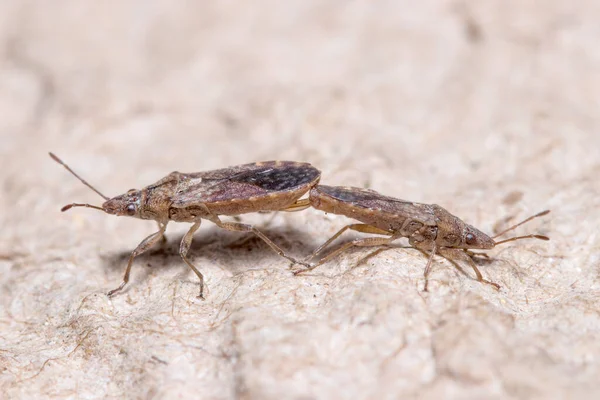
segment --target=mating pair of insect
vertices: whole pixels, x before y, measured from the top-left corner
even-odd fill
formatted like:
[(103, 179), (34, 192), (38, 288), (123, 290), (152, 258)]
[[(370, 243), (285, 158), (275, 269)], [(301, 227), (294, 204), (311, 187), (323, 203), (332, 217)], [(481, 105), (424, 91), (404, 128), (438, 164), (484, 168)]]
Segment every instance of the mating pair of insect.
[[(52, 158), (105, 200), (101, 207), (88, 204), (74, 203), (64, 206), (61, 212), (76, 207), (94, 208), (116, 216), (127, 216), (157, 221), (158, 231), (144, 239), (130, 255), (122, 283), (116, 288), (108, 292), (109, 297), (121, 290), (128, 283), (134, 258), (148, 250), (163, 238), (168, 221), (193, 223), (181, 241), (179, 254), (200, 280), (200, 298), (203, 298), (204, 279), (202, 274), (187, 257), (194, 233), (200, 226), (202, 219), (206, 219), (227, 230), (254, 233), (269, 245), (276, 253), (294, 263), (306, 267), (296, 271), (296, 275), (313, 269), (333, 258), (351, 247), (360, 247), (388, 245), (402, 237), (408, 238), (410, 245), (429, 256), (424, 272), (425, 281), (424, 290), (428, 289), (428, 279), (434, 256), (438, 254), (454, 263), (462, 261), (468, 263), (474, 271), (478, 281), (500, 289), (499, 285), (484, 278), (472, 259), (471, 249), (490, 249), (500, 244), (527, 238), (550, 240), (546, 236), (535, 234), (514, 237), (499, 241), (494, 239), (537, 217), (549, 214), (549, 209), (534, 215), (492, 237), (467, 224), (440, 206), (417, 203), (389, 197), (367, 189), (318, 185), (322, 173), (310, 164), (290, 161), (266, 161), (195, 173), (173, 172), (157, 182), (140, 190), (131, 189), (126, 193), (111, 199), (101, 193), (78, 175), (58, 157), (50, 153)], [(330, 213), (344, 215), (362, 223), (346, 225), (303, 261), (299, 261), (290, 256), (254, 226), (242, 223), (221, 221), (220, 216), (234, 216), (252, 212), (275, 211), (298, 211), (311, 207)], [(347, 229), (380, 236), (356, 239), (345, 244), (313, 264), (307, 263), (320, 254)], [(310, 197), (301, 199), (308, 191)]]

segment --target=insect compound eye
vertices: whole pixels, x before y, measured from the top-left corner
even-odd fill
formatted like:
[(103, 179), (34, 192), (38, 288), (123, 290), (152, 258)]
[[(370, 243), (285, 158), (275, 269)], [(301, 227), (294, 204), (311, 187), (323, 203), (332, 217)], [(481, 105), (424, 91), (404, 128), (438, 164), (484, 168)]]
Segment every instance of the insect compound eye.
[(474, 235), (472, 233), (468, 233), (465, 237), (465, 243), (468, 245), (473, 245), (476, 243), (476, 239)]
[(127, 214), (127, 215), (131, 216), (135, 215), (136, 211), (136, 206), (133, 204), (128, 204), (125, 210)]

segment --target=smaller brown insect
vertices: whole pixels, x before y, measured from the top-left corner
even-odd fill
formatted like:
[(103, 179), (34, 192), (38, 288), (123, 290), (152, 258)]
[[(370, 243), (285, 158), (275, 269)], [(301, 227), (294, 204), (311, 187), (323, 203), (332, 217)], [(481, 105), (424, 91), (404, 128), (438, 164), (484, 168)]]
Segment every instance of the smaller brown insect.
[(120, 286), (108, 292), (109, 296), (121, 290), (128, 282), (134, 258), (148, 250), (162, 238), (169, 221), (194, 223), (182, 239), (179, 252), (184, 261), (200, 279), (200, 293), (198, 297), (203, 298), (204, 276), (187, 258), (194, 232), (199, 228), (202, 219), (206, 219), (227, 230), (254, 233), (269, 245), (276, 253), (292, 262), (310, 266), (292, 258), (254, 226), (236, 222), (224, 222), (219, 219), (219, 215), (233, 216), (253, 212), (284, 211), (298, 211), (309, 207), (308, 199), (299, 199), (320, 180), (320, 171), (309, 164), (289, 161), (269, 161), (240, 165), (222, 169), (195, 173), (173, 172), (157, 182), (140, 190), (131, 189), (126, 193), (111, 199), (101, 193), (78, 175), (53, 153), (49, 153), (52, 159), (64, 167), (84, 184), (106, 200), (101, 207), (88, 204), (75, 203), (64, 206), (60, 211), (65, 211), (73, 207), (88, 207), (119, 216), (127, 216), (156, 221), (159, 228), (157, 232), (145, 238), (132, 253), (129, 259), (123, 280)]
[(372, 190), (350, 187), (338, 187), (319, 185), (310, 190), (309, 199), (312, 207), (330, 213), (344, 215), (362, 222), (345, 226), (318, 248), (305, 261), (313, 259), (345, 231), (349, 229), (364, 233), (385, 235), (390, 237), (371, 237), (353, 240), (330, 253), (308, 268), (295, 271), (296, 275), (312, 270), (353, 246), (361, 247), (387, 245), (402, 237), (408, 237), (410, 245), (429, 256), (424, 272), (425, 282), (424, 290), (428, 291), (428, 276), (430, 272), (434, 255), (438, 254), (455, 264), (457, 260), (466, 261), (473, 269), (479, 282), (485, 283), (499, 289), (499, 285), (485, 279), (471, 258), (474, 254), (469, 249), (490, 249), (500, 244), (528, 238), (550, 240), (546, 236), (535, 234), (513, 237), (499, 242), (494, 239), (535, 218), (548, 214), (549, 210), (543, 211), (524, 220), (491, 237), (459, 219), (440, 206), (411, 202), (386, 196)]

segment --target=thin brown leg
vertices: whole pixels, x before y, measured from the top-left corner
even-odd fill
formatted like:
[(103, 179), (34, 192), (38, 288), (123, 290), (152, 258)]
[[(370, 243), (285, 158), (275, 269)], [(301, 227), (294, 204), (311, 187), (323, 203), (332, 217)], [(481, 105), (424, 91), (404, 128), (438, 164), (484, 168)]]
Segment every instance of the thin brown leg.
[(310, 266), (308, 268), (293, 272), (297, 275), (313, 270), (319, 266), (332, 259), (352, 247), (371, 247), (375, 246), (388, 245), (400, 237), (401, 236), (392, 236), (390, 237), (373, 237), (358, 239), (356, 239), (343, 245), (339, 248), (326, 255), (326, 256), (320, 259), (317, 263)]
[[(163, 230), (161, 237), (161, 246), (163, 246), (167, 243), (167, 239), (165, 234)], [(157, 222), (157, 224), (160, 231), (162, 224), (159, 222)]]
[(204, 278), (201, 272), (188, 260), (187, 255), (191, 245), (193, 238), (194, 233), (200, 228), (201, 221), (199, 220), (192, 225), (188, 231), (184, 236), (180, 244), (180, 254), (185, 263), (189, 266), (198, 277), (200, 282), (200, 290), (198, 298), (204, 300), (203, 292), (204, 286)]
[(456, 260), (461, 260), (469, 264), (474, 271), (476, 275), (479, 282), (487, 284), (494, 287), (495, 289), (500, 290), (500, 285), (491, 281), (484, 279), (481, 273), (474, 262), (462, 249), (450, 248), (440, 248), (437, 253), (452, 262), (456, 262)]
[(166, 228), (166, 224), (161, 224), (163, 225), (159, 225), (159, 231), (145, 238), (136, 248), (130, 255), (125, 274), (124, 275), (123, 280), (119, 287), (108, 292), (107, 295), (111, 296), (122, 289), (128, 283), (133, 262), (135, 257), (143, 253), (149, 249), (159, 241), (164, 234)]
[(482, 257), (488, 259), (490, 259), (490, 256), (486, 253), (474, 252), (470, 250), (466, 249), (463, 249), (464, 252), (470, 257)]
[(304, 261), (308, 261), (312, 259), (318, 255), (326, 248), (335, 240), (344, 233), (348, 229), (357, 231), (362, 233), (366, 233), (386, 235), (391, 235), (391, 233), (387, 231), (365, 224), (351, 224), (342, 228), (314, 251), (310, 256), (304, 259)]
[(433, 242), (433, 248), (430, 250), (421, 250), (429, 253), (428, 261), (424, 270), (424, 277), (425, 281), (424, 286), (424, 292), (428, 292), (428, 281), (429, 283), (428, 277), (431, 271), (433, 260), (434, 257), (437, 251), (437, 247), (435, 242)]
[(306, 209), (310, 207), (310, 201), (307, 197), (306, 199), (300, 199), (295, 202), (286, 208), (281, 210), (282, 211), (289, 212), (293, 212), (300, 211)]
[(234, 222), (224, 222), (217, 218), (219, 217), (214, 217), (212, 220), (216, 225), (222, 228), (230, 231), (245, 232), (252, 232), (260, 238), (274, 250), (278, 254), (282, 257), (285, 258), (295, 264), (299, 264), (304, 265), (308, 267), (309, 265), (303, 262), (298, 261), (290, 256), (260, 231), (252, 225)]

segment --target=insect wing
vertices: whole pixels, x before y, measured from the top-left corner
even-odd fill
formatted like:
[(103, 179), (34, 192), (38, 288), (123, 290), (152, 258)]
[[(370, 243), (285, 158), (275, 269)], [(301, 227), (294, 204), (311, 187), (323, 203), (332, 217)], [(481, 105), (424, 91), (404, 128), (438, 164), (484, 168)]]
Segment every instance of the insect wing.
[(320, 171), (309, 164), (286, 161), (270, 161), (259, 163), (249, 164), (218, 170), (195, 174), (187, 174), (190, 178), (190, 185), (182, 185), (172, 205), (174, 207), (182, 208), (199, 203), (223, 202), (231, 200), (265, 196), (273, 193), (297, 189), (299, 187), (316, 183), (320, 177)]
[(412, 202), (407, 201), (383, 195), (377, 192), (372, 190), (353, 187), (343, 187), (319, 185), (316, 190), (344, 203), (350, 203), (357, 207), (399, 216), (419, 221), (426, 225), (435, 225), (436, 221), (430, 205)]

